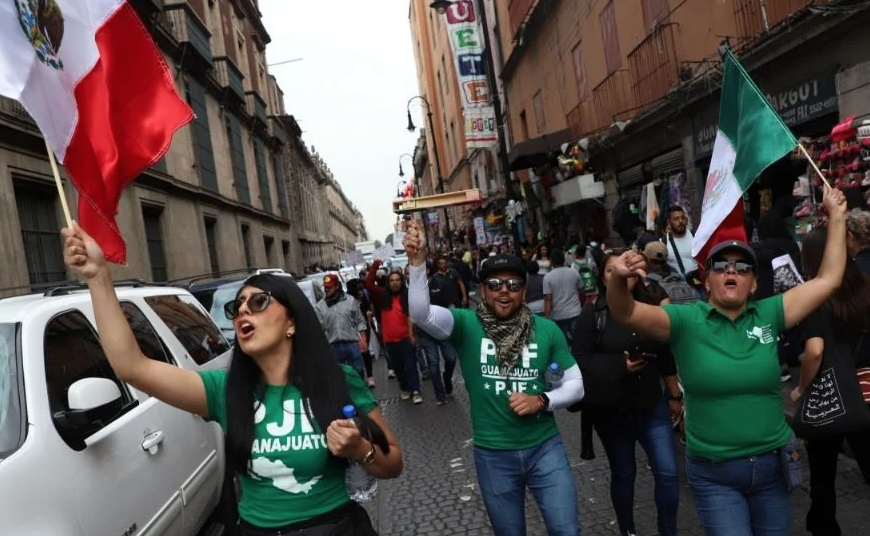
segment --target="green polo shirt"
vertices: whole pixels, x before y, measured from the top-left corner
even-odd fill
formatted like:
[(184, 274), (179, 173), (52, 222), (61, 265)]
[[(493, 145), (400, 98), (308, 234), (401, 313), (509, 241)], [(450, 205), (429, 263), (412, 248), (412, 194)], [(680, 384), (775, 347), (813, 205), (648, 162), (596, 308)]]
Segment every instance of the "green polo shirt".
[(752, 301), (734, 322), (704, 301), (686, 305), (664, 305), (671, 322), (670, 342), (685, 392), (687, 452), (692, 455), (716, 461), (747, 457), (771, 451), (787, 443), (792, 434), (783, 413), (777, 338), (785, 328), (782, 294), (758, 301)]

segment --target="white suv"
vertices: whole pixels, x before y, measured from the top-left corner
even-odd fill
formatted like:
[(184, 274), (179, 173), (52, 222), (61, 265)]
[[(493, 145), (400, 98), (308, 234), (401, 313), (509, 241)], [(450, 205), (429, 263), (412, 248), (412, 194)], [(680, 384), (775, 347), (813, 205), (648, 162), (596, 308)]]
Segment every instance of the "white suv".
[[(221, 527), (211, 519), (221, 496), (224, 473), (223, 435), (219, 427), (195, 415), (171, 407), (117, 380), (98, 342), (90, 296), (82, 286), (52, 288), (44, 293), (0, 300), (0, 516), (0, 533), (30, 535), (196, 535), (199, 531), (221, 534)], [(230, 357), (229, 346), (202, 306), (187, 292), (178, 288), (129, 283), (117, 284), (117, 294), (145, 356), (193, 370), (227, 368)]]

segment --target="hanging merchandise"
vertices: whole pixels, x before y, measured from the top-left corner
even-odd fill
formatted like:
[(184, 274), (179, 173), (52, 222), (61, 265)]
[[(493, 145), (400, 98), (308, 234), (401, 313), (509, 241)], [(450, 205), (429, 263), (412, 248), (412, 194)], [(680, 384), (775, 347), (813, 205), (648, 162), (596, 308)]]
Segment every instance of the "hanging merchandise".
[(646, 230), (656, 232), (656, 221), (659, 215), (659, 205), (657, 199), (656, 192), (657, 180), (647, 185), (646, 192), (645, 220), (646, 226)]

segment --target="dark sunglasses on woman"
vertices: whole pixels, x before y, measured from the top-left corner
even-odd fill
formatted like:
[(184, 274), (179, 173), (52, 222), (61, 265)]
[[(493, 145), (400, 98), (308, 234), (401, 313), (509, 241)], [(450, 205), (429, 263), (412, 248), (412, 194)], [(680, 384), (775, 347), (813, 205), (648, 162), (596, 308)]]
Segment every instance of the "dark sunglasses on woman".
[(516, 292), (520, 290), (525, 286), (525, 282), (523, 279), (515, 278), (507, 279), (493, 278), (489, 278), (484, 281), (484, 283), (489, 290), (495, 292), (501, 290), (504, 285), (507, 285), (508, 290), (511, 292)]
[(269, 306), (271, 299), (271, 294), (268, 292), (258, 292), (252, 294), (245, 299), (239, 298), (225, 304), (224, 309), (225, 315), (229, 320), (233, 320), (239, 315), (239, 311), (242, 305), (246, 303), (251, 313), (258, 313), (263, 311)]

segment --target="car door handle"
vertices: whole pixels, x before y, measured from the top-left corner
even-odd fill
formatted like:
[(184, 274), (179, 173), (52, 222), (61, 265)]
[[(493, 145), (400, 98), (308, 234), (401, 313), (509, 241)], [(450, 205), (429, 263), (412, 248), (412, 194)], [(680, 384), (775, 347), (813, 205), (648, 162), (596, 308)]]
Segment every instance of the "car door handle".
[(158, 430), (147, 435), (146, 435), (141, 445), (143, 449), (152, 455), (156, 454), (158, 452), (159, 446), (164, 440), (164, 434), (162, 430)]

